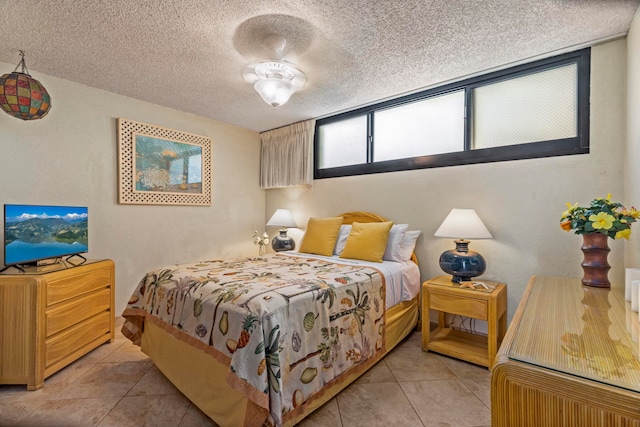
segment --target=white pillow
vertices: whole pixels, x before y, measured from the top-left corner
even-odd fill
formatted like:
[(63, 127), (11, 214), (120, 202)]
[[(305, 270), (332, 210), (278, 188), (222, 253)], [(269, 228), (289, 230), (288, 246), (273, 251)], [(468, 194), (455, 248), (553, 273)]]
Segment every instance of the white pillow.
[(402, 245), (403, 260), (406, 261), (410, 260), (412, 255), (415, 248), (416, 243), (417, 239), (422, 232), (419, 230), (410, 230), (405, 233)]
[(343, 224), (341, 226), (334, 250), (333, 255), (341, 255), (345, 247), (347, 239), (351, 231), (352, 226)]
[(400, 262), (403, 261), (403, 253), (404, 253), (402, 244), (405, 236), (405, 234), (408, 228), (408, 224), (394, 224), (390, 230), (385, 250), (383, 257), (383, 260)]

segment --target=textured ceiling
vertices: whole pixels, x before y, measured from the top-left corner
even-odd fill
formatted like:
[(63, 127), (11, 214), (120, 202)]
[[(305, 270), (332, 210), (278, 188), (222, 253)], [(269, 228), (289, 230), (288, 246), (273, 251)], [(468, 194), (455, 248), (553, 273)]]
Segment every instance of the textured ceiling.
[[(253, 0), (2, 0), (0, 19), (0, 61), (18, 65), (20, 48), (26, 52), (27, 65), (33, 77), (47, 83), (37, 75), (43, 73), (157, 104), (259, 131), (263, 131), (305, 119), (321, 117), (460, 77), (551, 52), (625, 35), (640, 0), (350, 0), (291, 0), (269, 1)], [(247, 63), (270, 58), (262, 40), (271, 33), (281, 34), (288, 40), (286, 59), (296, 64), (307, 74), (308, 82), (288, 103), (274, 111), (241, 77)]]

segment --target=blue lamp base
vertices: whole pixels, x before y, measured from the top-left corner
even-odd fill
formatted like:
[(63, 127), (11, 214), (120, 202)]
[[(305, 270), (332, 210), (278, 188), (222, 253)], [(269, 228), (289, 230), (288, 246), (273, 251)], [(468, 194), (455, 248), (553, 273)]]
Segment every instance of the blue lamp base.
[(486, 269), (486, 263), (482, 255), (476, 252), (468, 250), (469, 241), (463, 240), (455, 240), (456, 248), (453, 250), (449, 250), (442, 253), (439, 260), (440, 268), (445, 272), (453, 276), (452, 282), (457, 283), (461, 281), (467, 281), (474, 277), (482, 275)]
[(276, 252), (295, 249), (295, 242), (292, 238), (287, 235), (287, 229), (281, 229), (278, 236), (277, 234), (272, 240), (272, 249)]

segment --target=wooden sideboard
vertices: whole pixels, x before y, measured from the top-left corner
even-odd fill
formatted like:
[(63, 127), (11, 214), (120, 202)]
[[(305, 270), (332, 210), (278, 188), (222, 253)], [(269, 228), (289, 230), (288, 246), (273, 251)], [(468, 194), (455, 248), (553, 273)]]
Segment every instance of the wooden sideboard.
[(612, 427), (631, 426), (640, 427), (640, 354), (638, 313), (631, 311), (629, 302), (624, 301), (623, 289), (605, 289), (582, 286), (579, 279), (534, 276), (530, 281), (501, 346), (491, 376), (491, 407), (493, 427), (601, 426)]
[(28, 390), (34, 390), (42, 387), (46, 378), (101, 344), (114, 341), (114, 263), (110, 260), (90, 260), (80, 266), (74, 266), (67, 263), (28, 269), (24, 273), (0, 274), (0, 384), (26, 384)]

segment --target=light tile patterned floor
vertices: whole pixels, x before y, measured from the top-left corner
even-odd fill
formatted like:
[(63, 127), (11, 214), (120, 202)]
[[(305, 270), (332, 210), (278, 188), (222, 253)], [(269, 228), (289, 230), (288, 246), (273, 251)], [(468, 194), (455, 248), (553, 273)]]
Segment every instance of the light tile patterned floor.
[[(183, 396), (162, 374), (139, 349), (122, 336), (118, 326), (115, 342), (101, 346), (46, 380), (43, 389), (28, 392), (25, 386), (0, 385), (0, 426), (86, 427), (91, 426), (109, 427), (152, 426), (180, 427), (217, 426)], [(339, 426), (346, 427), (375, 427), (379, 426), (410, 427), (452, 426), (490, 426), (490, 374), (486, 369), (450, 358), (421, 351), (420, 332), (414, 332), (386, 357), (352, 385), (300, 423), (301, 427)]]

